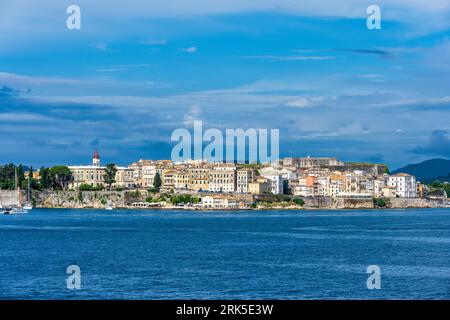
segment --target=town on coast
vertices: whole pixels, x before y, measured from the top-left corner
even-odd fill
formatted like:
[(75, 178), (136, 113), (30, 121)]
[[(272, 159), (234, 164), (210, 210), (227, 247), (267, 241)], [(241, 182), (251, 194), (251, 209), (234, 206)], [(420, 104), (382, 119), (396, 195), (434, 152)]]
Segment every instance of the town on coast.
[[(102, 165), (99, 152), (95, 151), (90, 165), (62, 166), (38, 169), (9, 166), (10, 171), (2, 174), (1, 206), (21, 205), (26, 198), (34, 207), (49, 208), (147, 208), (200, 210), (277, 209), (341, 209), (366, 208), (448, 207), (447, 193), (443, 190), (434, 190), (411, 175), (406, 173), (390, 174), (386, 165), (380, 164), (342, 162), (333, 157), (308, 157), (298, 158), (290, 157), (266, 164), (256, 163), (214, 163), (203, 160), (188, 160), (176, 163), (170, 160), (140, 160), (125, 166), (118, 166), (112, 163)], [(3, 166), (1, 171), (6, 171), (8, 166)]]

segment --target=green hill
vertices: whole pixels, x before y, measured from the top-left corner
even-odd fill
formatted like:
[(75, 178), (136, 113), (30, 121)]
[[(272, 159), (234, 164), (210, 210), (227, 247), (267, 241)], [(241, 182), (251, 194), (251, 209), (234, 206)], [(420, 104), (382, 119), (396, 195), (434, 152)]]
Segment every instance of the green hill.
[(416, 176), (418, 181), (428, 182), (436, 180), (449, 181), (450, 177), (450, 160), (442, 159), (431, 159), (420, 163), (414, 164), (410, 164), (404, 167), (398, 169), (392, 172), (392, 174), (399, 173), (407, 173)]

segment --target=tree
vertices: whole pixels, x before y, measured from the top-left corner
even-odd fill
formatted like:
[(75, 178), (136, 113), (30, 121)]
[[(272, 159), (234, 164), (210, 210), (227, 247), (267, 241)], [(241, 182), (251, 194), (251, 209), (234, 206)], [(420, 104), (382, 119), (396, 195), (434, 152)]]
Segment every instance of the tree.
[(53, 185), (53, 187), (60, 187), (62, 191), (66, 186), (68, 182), (72, 181), (72, 174), (70, 170), (67, 166), (54, 166), (56, 167), (52, 167), (49, 171), (49, 175)]
[(15, 170), (16, 168), (14, 164), (11, 163), (0, 167), (0, 189), (14, 190), (15, 178)]
[(30, 166), (28, 175), (29, 185), (32, 189), (35, 185), (35, 181), (33, 175), (33, 168), (34, 167)]
[(158, 191), (159, 192), (162, 185), (162, 182), (159, 172), (157, 172), (154, 178), (153, 185), (154, 189)]
[(430, 192), (435, 193), (433, 192), (440, 191), (445, 191), (448, 197), (450, 194), (450, 184), (448, 183), (444, 183), (436, 180), (429, 185), (430, 189)]
[(17, 183), (15, 187), (22, 187), (23, 183), (25, 179), (24, 172), (24, 168), (22, 164), (20, 164), (17, 168)]
[(107, 164), (106, 167), (104, 177), (104, 181), (108, 186), (110, 190), (113, 183), (114, 184), (116, 181), (115, 176), (116, 178), (117, 169), (116, 165), (113, 163), (109, 163), (111, 164)]
[(51, 187), (51, 182), (49, 172), (49, 168), (40, 167), (40, 174), (39, 172), (40, 177), (39, 184), (41, 189), (45, 190)]
[(295, 198), (294, 197), (293, 202), (300, 206), (303, 206), (305, 203), (303, 199), (299, 198)]

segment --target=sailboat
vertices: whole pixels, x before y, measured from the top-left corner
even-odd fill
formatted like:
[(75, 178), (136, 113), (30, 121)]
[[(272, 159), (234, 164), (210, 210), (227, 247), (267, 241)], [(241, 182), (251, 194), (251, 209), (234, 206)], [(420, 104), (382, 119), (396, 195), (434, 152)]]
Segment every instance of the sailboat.
[(32, 177), (28, 176), (28, 184), (27, 197), (27, 201), (23, 206), (22, 208), (25, 210), (32, 210), (33, 208), (30, 201), (31, 199), (31, 178)]
[(111, 198), (111, 188), (110, 190), (110, 196), (108, 201), (105, 207), (105, 211), (106, 210), (110, 211), (113, 210)]
[(5, 209), (3, 209), (3, 214), (8, 214), (6, 215), (15, 214), (26, 214), (29, 212), (24, 208), (22, 207), (21, 196), (21, 192), (20, 187), (18, 182), (17, 169), (15, 169), (15, 187), (19, 194), (18, 195), (19, 199), (18, 200), (18, 206), (9, 207)]

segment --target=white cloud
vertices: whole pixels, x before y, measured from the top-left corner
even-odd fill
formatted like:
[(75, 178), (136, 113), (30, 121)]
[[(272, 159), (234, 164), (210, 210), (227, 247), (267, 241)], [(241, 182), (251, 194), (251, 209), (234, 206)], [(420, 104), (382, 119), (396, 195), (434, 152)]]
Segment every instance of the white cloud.
[(194, 123), (194, 121), (201, 120), (201, 116), (203, 112), (200, 106), (198, 105), (192, 105), (184, 116), (184, 124), (188, 126), (192, 126)]
[(196, 52), (197, 51), (197, 47), (196, 47), (192, 46), (194, 47), (182, 48), (178, 49), (183, 52), (190, 53), (192, 54)]
[(290, 107), (297, 108), (302, 108), (314, 106), (321, 102), (325, 101), (325, 97), (320, 96), (317, 96), (313, 97), (301, 97), (295, 100), (289, 101), (283, 105)]
[(33, 77), (25, 75), (21, 75), (13, 73), (4, 72), (0, 72), (0, 82), (5, 85), (12, 86), (22, 86), (33, 85), (38, 86), (44, 84), (70, 84), (81, 83), (81, 81), (79, 80), (65, 78), (45, 77)]
[(151, 46), (158, 45), (166, 45), (167, 43), (167, 39), (149, 39), (142, 41), (143, 44)]
[(104, 43), (93, 43), (95, 44), (91, 44), (90, 47), (94, 48), (100, 51), (108, 51), (109, 49), (108, 44)]
[(42, 123), (42, 121), (46, 121), (51, 120), (51, 118), (37, 114), (27, 113), (0, 113), (0, 121), (15, 122), (27, 122), (38, 123)]
[(270, 61), (299, 61), (324, 60), (328, 60), (335, 59), (335, 57), (331, 56), (300, 56), (302, 55), (296, 56), (288, 56), (266, 55), (257, 55), (255, 56), (242, 56), (242, 58), (247, 59), (272, 60)]

